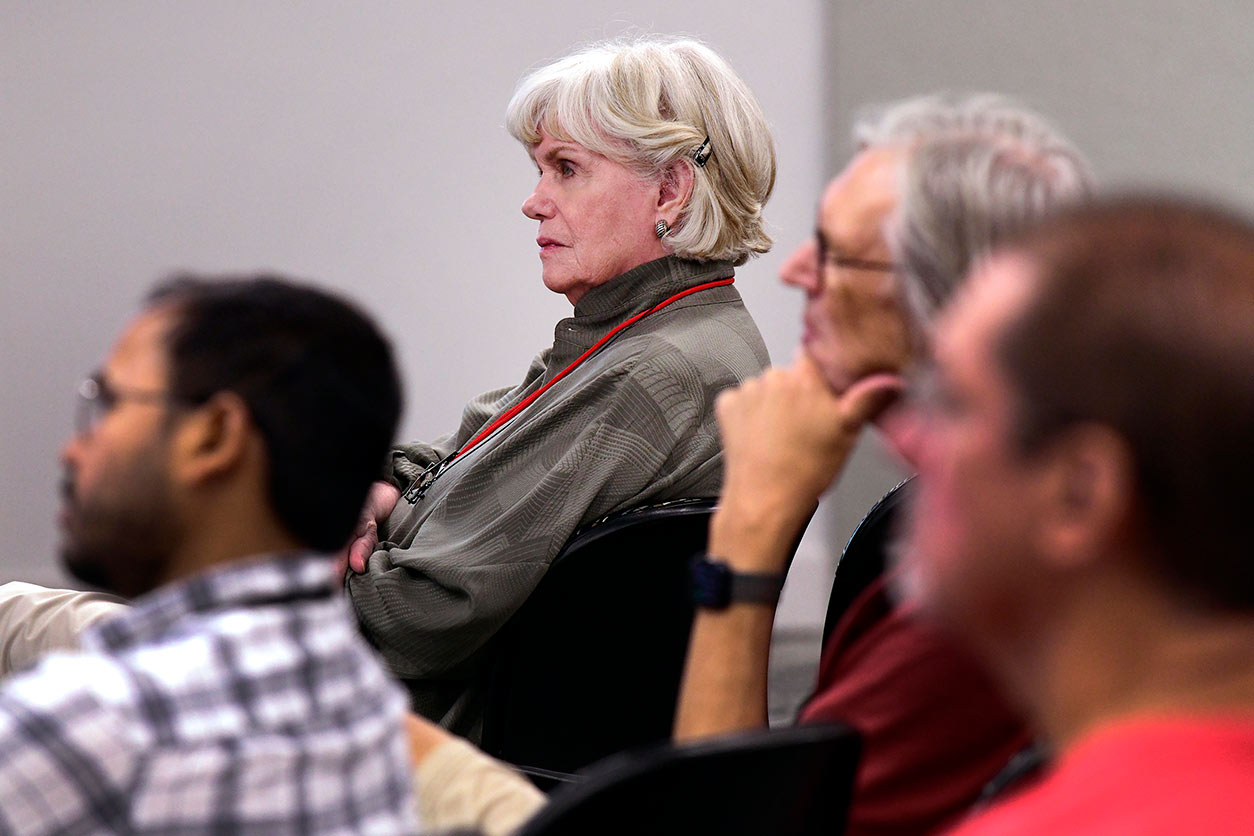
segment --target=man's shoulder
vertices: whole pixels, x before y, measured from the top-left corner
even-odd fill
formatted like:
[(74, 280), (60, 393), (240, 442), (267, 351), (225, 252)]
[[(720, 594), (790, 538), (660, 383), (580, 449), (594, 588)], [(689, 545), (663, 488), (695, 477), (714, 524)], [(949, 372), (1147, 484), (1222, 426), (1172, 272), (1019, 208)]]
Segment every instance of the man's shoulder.
[(878, 717), (892, 716), (901, 721), (910, 716), (924, 723), (929, 717), (945, 723), (945, 711), (960, 714), (978, 726), (996, 721), (998, 727), (1018, 728), (1018, 722), (981, 666), (949, 636), (907, 606), (894, 603), (887, 592), (887, 578), (880, 577), (864, 592), (841, 620), (824, 647), (816, 691), (803, 711), (803, 717), (813, 721), (844, 712), (869, 712)]
[(187, 679), (188, 672), (199, 669), (201, 678), (212, 676), (206, 663), (204, 636), (197, 639), (155, 644), (124, 652), (110, 652), (98, 648), (51, 653), (28, 671), (8, 679), (0, 690), (0, 735), (29, 736), (32, 729), (45, 729), (47, 739), (34, 741), (52, 744), (52, 733), (74, 739), (82, 749), (107, 751), (110, 756), (147, 749), (156, 743), (156, 726), (145, 717), (145, 707), (160, 703), (173, 711), (182, 690), (177, 684)]
[(1051, 833), (1094, 834), (1114, 833), (1169, 834), (1185, 832), (1233, 834), (1254, 832), (1254, 810), (1246, 800), (1254, 789), (1254, 717), (1152, 718), (1113, 723), (1087, 736), (1062, 754), (1048, 776), (994, 806), (954, 831), (956, 836), (980, 836), (1004, 833)]
[[(54, 655), (0, 690), (0, 798), (23, 800), (0, 805), (0, 830), (37, 833), (128, 830), (137, 815), (156, 830), (208, 832), (236, 832), (259, 820), (294, 820), (316, 809), (389, 824), (393, 833), (410, 817), (402, 720), (406, 699), (356, 629), (348, 603), (319, 581), (324, 569), (309, 568), (309, 584), (283, 583), (304, 570), (300, 564), (243, 566), (157, 593), (90, 632), (82, 652)], [(346, 775), (344, 786), (326, 786), (325, 775)]]
[(86, 799), (117, 812), (149, 740), (127, 707), (133, 702), (133, 682), (117, 660), (95, 653), (67, 653), (49, 655), (30, 671), (8, 679), (0, 690), (0, 745), (6, 756), (0, 760), (0, 798), (7, 799), (1, 810), (4, 822), (22, 832), (53, 832), (58, 829), (48, 823), (93, 814)]
[(142, 733), (119, 707), (128, 701), (129, 681), (116, 661), (93, 653), (61, 653), (50, 656), (29, 672), (8, 680), (0, 691), (0, 745), (5, 755), (0, 761), (0, 831), (30, 834), (115, 831), (128, 821), (130, 805), (129, 794), (147, 746)]
[(18, 707), (45, 714), (49, 714), (81, 708), (90, 702), (102, 710), (129, 700), (133, 694), (132, 682), (123, 663), (113, 656), (96, 652), (78, 651), (59, 651), (46, 656), (34, 667), (5, 681), (0, 691), (0, 702), (5, 710), (11, 707)]
[(344, 599), (331, 597), (190, 614), (161, 636), (118, 651), (117, 665), (146, 691), (159, 695), (169, 709), (163, 716), (144, 719), (167, 729), (165, 736), (186, 743), (199, 739), (228, 738), (282, 729), (318, 729), (334, 716), (344, 720), (357, 715), (352, 704), (375, 701), (372, 712), (402, 698), (379, 662), (356, 629)]

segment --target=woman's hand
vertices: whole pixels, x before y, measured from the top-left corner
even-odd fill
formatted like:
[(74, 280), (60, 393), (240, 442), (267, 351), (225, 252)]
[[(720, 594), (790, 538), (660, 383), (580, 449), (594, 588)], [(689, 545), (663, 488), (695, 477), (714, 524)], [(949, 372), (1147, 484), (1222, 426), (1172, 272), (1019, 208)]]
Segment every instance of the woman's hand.
[(388, 482), (378, 481), (371, 485), (356, 527), (346, 551), (339, 563), (340, 569), (337, 574), (340, 578), (350, 569), (354, 572), (360, 574), (365, 572), (367, 560), (378, 546), (378, 527), (391, 513), (400, 498), (400, 490)]

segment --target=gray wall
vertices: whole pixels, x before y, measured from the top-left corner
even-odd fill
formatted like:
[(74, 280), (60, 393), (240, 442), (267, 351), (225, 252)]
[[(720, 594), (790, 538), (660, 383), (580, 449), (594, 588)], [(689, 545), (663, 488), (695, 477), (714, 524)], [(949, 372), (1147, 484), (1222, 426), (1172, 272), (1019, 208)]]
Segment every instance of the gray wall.
[[(989, 89), (1016, 95), (1053, 117), (1088, 154), (1102, 179), (1114, 185), (1150, 183), (1220, 196), (1254, 206), (1254, 95), (1254, 5), (1243, 0), (1214, 0), (1205, 4), (1183, 0), (851, 0), (826, 6), (829, 51), (827, 128), (839, 138), (859, 105), (936, 89), (970, 90)], [(840, 145), (831, 145), (830, 167), (843, 164)]]
[[(778, 249), (742, 269), (740, 284), (776, 358), (788, 358), (796, 339), (799, 298), (776, 284), (775, 269), (790, 247), (810, 233), (821, 182), (846, 162), (848, 123), (857, 105), (933, 89), (997, 89), (1019, 95), (1058, 119), (1110, 181), (1146, 180), (1214, 191), (1254, 203), (1247, 125), (1254, 124), (1249, 52), (1254, 6), (1235, 0), (1203, 4), (1148, 0), (865, 0), (763, 4), (746, 0), (699, 6), (651, 0), (460, 4), (381, 2), (24, 2), (0, 0), (0, 467), (0, 577), (55, 582), (56, 451), (70, 428), (73, 387), (100, 360), (150, 280), (171, 269), (242, 270), (265, 267), (314, 278), (362, 299), (395, 336), (410, 390), (403, 437), (431, 437), (450, 426), (468, 395), (515, 380), (568, 307), (540, 285), (533, 224), (517, 211), (534, 178), (529, 163), (501, 127), (503, 108), (520, 74), (582, 41), (637, 30), (697, 34), (725, 54), (759, 96), (775, 130), (780, 156), (779, 184), (768, 210)], [(799, 556), (780, 619), (786, 627), (815, 624), (825, 602), (830, 552), (843, 541), (862, 512), (900, 473), (872, 437), (816, 519)]]
[[(349, 292), (377, 313), (396, 341), (407, 377), (409, 405), (401, 437), (432, 437), (452, 427), (463, 402), (475, 392), (515, 382), (570, 306), (541, 286), (533, 223), (518, 211), (535, 180), (530, 162), (501, 126), (504, 108), (520, 75), (583, 42), (634, 30), (698, 35), (724, 54), (757, 93), (776, 133), (780, 162), (777, 190), (767, 210), (779, 247), (741, 270), (739, 283), (775, 357), (787, 357), (797, 338), (800, 298), (774, 279), (779, 260), (812, 229), (813, 205), (826, 165), (821, 141), (822, 7), (818, 1), (784, 5), (763, 16), (759, 3), (739, 0), (699, 9), (655, 0), (625, 4), (566, 0), (512, 4), (281, 2), (0, 2), (0, 268), (4, 272), (0, 301), (0, 409), (0, 578), (58, 583), (54, 522), (57, 449), (70, 431), (74, 386), (103, 356), (151, 280), (172, 269), (233, 270), (268, 268), (309, 277)], [(814, 613), (826, 592), (808, 590), (800, 609)], [(812, 552), (818, 578), (828, 572), (821, 542)]]

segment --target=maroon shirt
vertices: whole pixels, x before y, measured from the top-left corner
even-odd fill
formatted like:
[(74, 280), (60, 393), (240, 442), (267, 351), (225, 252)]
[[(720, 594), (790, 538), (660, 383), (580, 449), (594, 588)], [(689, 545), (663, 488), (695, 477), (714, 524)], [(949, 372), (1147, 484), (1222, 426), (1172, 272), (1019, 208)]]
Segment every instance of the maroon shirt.
[(842, 721), (859, 731), (863, 746), (847, 834), (851, 836), (902, 836), (928, 833), (957, 820), (973, 805), (983, 787), (1031, 740), (1023, 720), (1006, 705), (984, 671), (940, 632), (894, 605), (886, 594), (887, 580), (882, 575), (859, 596), (834, 628), (824, 647), (815, 693), (800, 711), (800, 723)]

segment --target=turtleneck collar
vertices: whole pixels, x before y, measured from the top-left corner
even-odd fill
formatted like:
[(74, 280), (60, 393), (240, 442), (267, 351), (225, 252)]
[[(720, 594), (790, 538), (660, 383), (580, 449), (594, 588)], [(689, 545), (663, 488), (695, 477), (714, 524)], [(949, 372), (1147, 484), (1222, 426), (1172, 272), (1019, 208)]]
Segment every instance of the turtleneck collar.
[(684, 290), (706, 282), (732, 277), (735, 273), (731, 262), (698, 262), (671, 255), (645, 263), (587, 291), (576, 304), (573, 316), (563, 319), (557, 325), (550, 363), (565, 363), (589, 348), (607, 332), (625, 320)]

